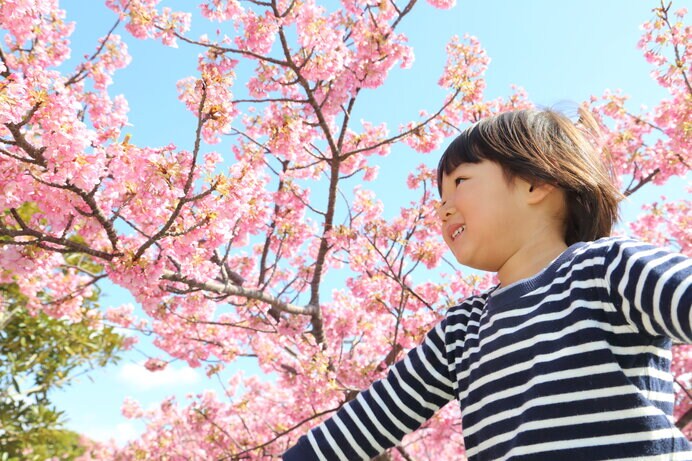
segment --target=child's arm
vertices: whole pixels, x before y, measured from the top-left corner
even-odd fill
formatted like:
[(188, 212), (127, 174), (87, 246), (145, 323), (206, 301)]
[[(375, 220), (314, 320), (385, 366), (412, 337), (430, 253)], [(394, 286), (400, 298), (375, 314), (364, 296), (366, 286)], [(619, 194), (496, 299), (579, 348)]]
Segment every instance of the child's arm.
[(401, 441), (404, 436), (416, 429), (440, 408), (454, 398), (453, 380), (450, 376), (444, 338), (445, 320), (428, 333), (422, 345), (410, 351), (405, 358), (393, 366), (385, 379), (377, 381), (367, 390), (360, 393), (356, 398), (345, 405), (332, 417), (314, 429), (306, 436), (301, 437), (297, 444), (283, 455), (284, 461), (300, 461), (323, 460), (334, 461), (371, 459)]
[(659, 336), (665, 336), (686, 343), (692, 343), (692, 260), (681, 254), (675, 253), (643, 243), (629, 240), (616, 240), (606, 256), (606, 281), (614, 304), (619, 307), (628, 321), (640, 331)]

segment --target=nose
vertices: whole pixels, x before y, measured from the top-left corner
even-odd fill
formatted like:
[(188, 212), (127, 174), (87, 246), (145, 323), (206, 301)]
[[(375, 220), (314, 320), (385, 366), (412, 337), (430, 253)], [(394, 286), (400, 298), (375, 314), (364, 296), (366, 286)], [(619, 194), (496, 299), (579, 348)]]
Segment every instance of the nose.
[(437, 209), (437, 213), (438, 217), (441, 221), (446, 222), (456, 211), (454, 206), (444, 201)]

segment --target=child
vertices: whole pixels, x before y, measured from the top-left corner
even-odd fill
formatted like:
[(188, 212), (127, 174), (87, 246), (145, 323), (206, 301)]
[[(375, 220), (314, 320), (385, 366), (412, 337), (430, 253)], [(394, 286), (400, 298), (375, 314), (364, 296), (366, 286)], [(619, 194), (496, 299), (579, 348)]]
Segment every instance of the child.
[(692, 448), (673, 423), (673, 382), (669, 372), (671, 339), (692, 343), (692, 259), (628, 239), (607, 237), (617, 219), (619, 194), (586, 134), (590, 118), (585, 111), (578, 125), (550, 110), (526, 110), (505, 113), (480, 121), (465, 131), (446, 149), (438, 168), (438, 184), (442, 201), (439, 211), (444, 239), (460, 264), (496, 273), (501, 284), (450, 309), (421, 345), (392, 367), (386, 379), (376, 382), (284, 453), (284, 461), (371, 459), (399, 442), (454, 398), (460, 403), (466, 454), (469, 460), (692, 460)]

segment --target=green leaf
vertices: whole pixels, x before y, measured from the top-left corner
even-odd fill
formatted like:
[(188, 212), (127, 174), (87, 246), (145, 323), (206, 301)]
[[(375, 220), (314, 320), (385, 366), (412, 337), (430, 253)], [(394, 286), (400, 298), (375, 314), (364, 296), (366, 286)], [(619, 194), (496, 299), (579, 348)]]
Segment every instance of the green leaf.
[[(84, 454), (84, 448), (79, 445), (79, 434), (63, 429), (63, 412), (55, 408), (49, 398), (50, 390), (66, 384), (75, 375), (89, 370), (96, 364), (103, 366), (117, 362), (124, 339), (110, 328), (95, 330), (85, 321), (72, 322), (64, 319), (54, 319), (42, 313), (32, 317), (24, 308), (26, 301), (15, 285), (0, 285), (0, 297), (9, 304), (7, 311), (14, 313), (0, 333), (0, 428), (0, 461), (36, 461), (54, 458), (72, 460)], [(6, 397), (10, 391), (25, 396), (31, 395), (30, 399), (15, 401)], [(85, 312), (96, 307), (95, 299), (86, 299), (83, 308)], [(83, 258), (74, 262), (80, 265), (88, 263), (88, 259)], [(28, 447), (33, 450), (29, 458), (23, 454)], [(32, 210), (29, 206), (24, 209), (29, 215)]]

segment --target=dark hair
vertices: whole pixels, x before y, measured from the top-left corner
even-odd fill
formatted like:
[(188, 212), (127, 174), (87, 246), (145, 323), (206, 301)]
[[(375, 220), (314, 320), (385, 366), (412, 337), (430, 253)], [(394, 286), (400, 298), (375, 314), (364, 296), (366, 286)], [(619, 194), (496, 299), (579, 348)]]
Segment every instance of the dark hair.
[(509, 183), (517, 176), (527, 181), (554, 184), (565, 192), (566, 201), (565, 230), (565, 240), (568, 245), (580, 241), (589, 241), (608, 236), (618, 219), (618, 205), (623, 196), (614, 184), (610, 163), (604, 160), (605, 152), (597, 148), (596, 138), (598, 131), (598, 126), (592, 115), (581, 107), (579, 122), (574, 123), (567, 117), (555, 111), (530, 109), (506, 112), (481, 120), (464, 131), (448, 146), (439, 162), (437, 174), (438, 188), (441, 194), (442, 178), (464, 163), (478, 163), (484, 160), (496, 162), (501, 166)]

